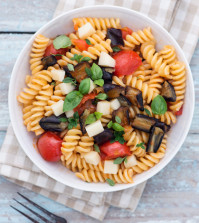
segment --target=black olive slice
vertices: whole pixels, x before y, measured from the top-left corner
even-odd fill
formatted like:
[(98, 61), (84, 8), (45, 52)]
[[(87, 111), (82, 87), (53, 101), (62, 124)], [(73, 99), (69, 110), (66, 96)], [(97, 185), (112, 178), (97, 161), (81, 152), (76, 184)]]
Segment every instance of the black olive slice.
[(124, 46), (124, 41), (122, 37), (122, 31), (120, 29), (110, 28), (107, 30), (107, 38), (110, 39), (111, 39), (111, 46), (115, 46), (120, 45)]
[(106, 72), (106, 68), (102, 68), (103, 75), (102, 79), (103, 78), (105, 83), (112, 83), (112, 73), (111, 73), (107, 71)]

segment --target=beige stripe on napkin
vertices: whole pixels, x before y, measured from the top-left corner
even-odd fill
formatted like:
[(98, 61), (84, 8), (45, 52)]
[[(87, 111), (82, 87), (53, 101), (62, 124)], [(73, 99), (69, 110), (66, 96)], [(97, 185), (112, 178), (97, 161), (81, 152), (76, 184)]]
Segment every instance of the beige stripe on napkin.
[[(121, 191), (109, 193), (96, 193), (86, 192), (68, 187), (52, 179), (42, 172), (28, 158), (20, 147), (14, 135), (11, 125), (8, 128), (7, 134), (0, 152), (0, 174), (8, 178), (13, 182), (52, 199), (67, 206), (100, 220), (103, 220), (107, 212), (110, 205), (122, 208), (129, 209), (131, 212), (135, 210), (145, 187), (145, 182), (135, 187)], [(120, 6), (139, 11), (155, 20), (169, 31), (179, 43), (183, 49), (187, 58), (190, 61), (193, 52), (197, 43), (199, 30), (198, 11), (199, 10), (198, 1), (190, 0), (146, 0), (85, 0), (60, 0), (54, 15), (55, 17), (65, 12), (75, 8), (79, 8), (84, 6), (99, 5), (103, 4)]]

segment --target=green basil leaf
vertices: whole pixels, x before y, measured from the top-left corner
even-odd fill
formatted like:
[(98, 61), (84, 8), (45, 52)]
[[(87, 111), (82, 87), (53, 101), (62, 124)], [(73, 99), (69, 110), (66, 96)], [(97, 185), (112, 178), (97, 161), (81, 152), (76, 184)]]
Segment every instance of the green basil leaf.
[(91, 58), (89, 57), (84, 57), (81, 59), (81, 63), (82, 62), (86, 61), (87, 62), (91, 60)]
[(103, 114), (103, 113), (98, 112), (94, 112), (96, 119), (99, 120)]
[(76, 80), (73, 78), (67, 77), (61, 82), (66, 83), (73, 83), (71, 84), (76, 85)]
[(151, 113), (148, 109), (144, 108), (144, 110), (150, 117), (151, 115)]
[(124, 144), (125, 142), (123, 135), (124, 135), (124, 131), (121, 131), (117, 132), (119, 131), (114, 131), (115, 141), (117, 141), (121, 144)]
[(120, 164), (124, 161), (126, 157), (121, 158), (123, 157), (119, 157), (115, 159), (113, 163), (116, 164)]
[(80, 83), (79, 88), (80, 93), (84, 95), (87, 94), (88, 94), (88, 93), (90, 89), (90, 78), (85, 78), (87, 79), (83, 79)]
[(87, 39), (85, 40), (88, 45), (91, 45), (91, 43), (89, 39)]
[(57, 37), (53, 40), (54, 49), (55, 48), (57, 50), (61, 48), (66, 48), (70, 46), (71, 46), (72, 43), (71, 42), (70, 38), (65, 35), (61, 35)]
[(91, 68), (90, 70), (87, 66), (85, 69), (85, 70), (89, 77), (93, 76), (92, 75)]
[(92, 80), (95, 80), (93, 81), (100, 79), (102, 79), (103, 74), (102, 71), (102, 69), (96, 64), (94, 62), (91, 68), (92, 76), (91, 75)]
[(67, 118), (63, 117), (62, 117), (58, 119), (61, 121), (59, 122), (67, 122), (68, 121)]
[(79, 115), (77, 111), (76, 111), (73, 116), (75, 120), (76, 118), (78, 120), (79, 119)]
[(112, 180), (108, 178), (106, 179), (107, 183), (111, 186), (114, 186), (115, 184), (116, 183)]
[(165, 100), (161, 95), (157, 95), (153, 100), (151, 104), (151, 108), (153, 113), (159, 115), (165, 114), (165, 113), (167, 110), (167, 104)]
[(109, 142), (112, 143), (116, 142), (115, 141), (115, 139), (113, 139)]
[(117, 123), (113, 123), (112, 128), (116, 131), (123, 131), (124, 129), (121, 125)]
[(72, 64), (68, 64), (67, 66), (69, 70), (70, 71), (74, 71), (74, 66)]
[(56, 84), (56, 82), (54, 81), (50, 83), (52, 84), (51, 85), (55, 86)]
[(117, 52), (121, 51), (121, 48), (120, 48), (116, 46), (112, 48), (113, 50), (113, 52)]
[(140, 142), (142, 143), (136, 144), (136, 147), (139, 147), (145, 150), (144, 142)]
[(103, 86), (104, 84), (104, 80), (102, 79), (97, 79), (99, 80), (95, 80), (94, 83), (100, 86)]
[(100, 100), (104, 100), (108, 98), (107, 94), (103, 93), (99, 93), (95, 98), (99, 99)]
[(96, 120), (96, 118), (94, 114), (95, 113), (91, 114), (86, 118), (85, 124), (88, 125), (86, 124), (91, 124), (95, 122)]
[(100, 150), (98, 145), (94, 144), (94, 150), (99, 153), (100, 153)]
[(78, 91), (73, 91), (71, 92), (66, 96), (64, 101), (63, 112), (69, 111), (73, 109), (78, 106), (81, 101), (83, 97), (83, 95)]
[(80, 59), (81, 60), (83, 56), (82, 55), (74, 54), (75, 55), (71, 58), (69, 59), (74, 60), (75, 60), (79, 63), (80, 63)]
[(73, 128), (73, 124), (69, 123), (67, 129), (68, 127), (68, 131), (69, 130)]
[(120, 117), (116, 116), (115, 117), (115, 121), (120, 124), (121, 122), (121, 121)]
[(111, 128), (113, 124), (113, 122), (111, 120), (107, 125), (108, 128)]
[(127, 157), (125, 157), (124, 162), (127, 163), (128, 162)]
[(50, 54), (56, 57), (57, 56), (65, 56), (62, 54)]

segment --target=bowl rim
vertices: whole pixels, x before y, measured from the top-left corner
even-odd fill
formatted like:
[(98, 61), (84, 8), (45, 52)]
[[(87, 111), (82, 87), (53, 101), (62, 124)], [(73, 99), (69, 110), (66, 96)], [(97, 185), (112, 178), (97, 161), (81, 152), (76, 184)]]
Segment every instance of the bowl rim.
[[(183, 51), (177, 42), (167, 30), (158, 23), (152, 19), (145, 15), (140, 12), (134, 11), (134, 10), (118, 6), (104, 5), (96, 5), (94, 6), (88, 6), (71, 10), (60, 15), (46, 23), (30, 38), (24, 46), (17, 58), (17, 59), (13, 68), (10, 80), (9, 87), (8, 101), (9, 111), (11, 121), (15, 135), (19, 143), (23, 150), (32, 162), (41, 170), (48, 176), (61, 183), (67, 186), (77, 189), (85, 191), (96, 192), (112, 192), (126, 189), (137, 185), (146, 181), (150, 178), (156, 174), (161, 170), (174, 158), (176, 154), (180, 149), (185, 140), (187, 135), (189, 131), (193, 116), (195, 104), (195, 97), (193, 79), (191, 70), (188, 62), (185, 56)], [(15, 86), (14, 77), (16, 76), (16, 72), (18, 68), (20, 59), (24, 54), (28, 45), (32, 42), (36, 35), (41, 34), (45, 30), (47, 26), (51, 25), (54, 21), (71, 14), (75, 13), (77, 14), (85, 10), (89, 10), (104, 9), (104, 8), (112, 10), (119, 10), (124, 12), (133, 13), (138, 16), (143, 17), (147, 21), (157, 26), (164, 32), (166, 32), (169, 37), (175, 44), (180, 52), (182, 59), (186, 66), (187, 72), (190, 77), (190, 83), (191, 87), (190, 92), (192, 95), (192, 105), (190, 109), (190, 114), (187, 120), (187, 128), (183, 130), (185, 130), (182, 138), (183, 138), (178, 146), (178, 149), (170, 155), (168, 159), (163, 163), (158, 166), (142, 180), (138, 182), (136, 181), (132, 184), (120, 184), (123, 186), (117, 187), (105, 187), (102, 189), (90, 190), (89, 187), (82, 188), (78, 185), (71, 184), (73, 183), (68, 182), (68, 184), (61, 182), (61, 180), (57, 179), (55, 175), (45, 169), (43, 165), (35, 161), (26, 150), (22, 138), (20, 137), (20, 133), (17, 129), (17, 125), (15, 125), (15, 121), (14, 106), (12, 102), (13, 101), (12, 86)], [(16, 96), (15, 99), (16, 101)]]

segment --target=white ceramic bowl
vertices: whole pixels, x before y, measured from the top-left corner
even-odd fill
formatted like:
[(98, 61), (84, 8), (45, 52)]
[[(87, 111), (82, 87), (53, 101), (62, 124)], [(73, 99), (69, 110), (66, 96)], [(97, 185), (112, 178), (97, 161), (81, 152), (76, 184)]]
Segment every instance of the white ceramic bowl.
[[(167, 165), (174, 157), (182, 145), (186, 137), (190, 127), (194, 109), (194, 86), (191, 71), (188, 63), (180, 47), (171, 35), (163, 28), (158, 24), (149, 18), (137, 12), (124, 8), (112, 6), (91, 6), (70, 11), (56, 18), (49, 22), (36, 32), (24, 47), (15, 64), (10, 81), (9, 92), (9, 105), (11, 121), (17, 138), (21, 146), (27, 155), (32, 161), (36, 165), (45, 173), (54, 179), (68, 186), (86, 191), (101, 192), (107, 192), (120, 190), (135, 186), (145, 181), (157, 173)], [(122, 26), (132, 27), (134, 31), (150, 26), (157, 41), (157, 48), (160, 49), (164, 45), (170, 44), (174, 46), (177, 52), (178, 58), (186, 64), (187, 73), (186, 92), (183, 114), (179, 117), (177, 123), (172, 128), (169, 134), (166, 155), (160, 162), (148, 171), (138, 175), (134, 178), (135, 184), (118, 184), (111, 188), (107, 183), (86, 183), (77, 178), (74, 173), (68, 170), (59, 163), (55, 163), (45, 162), (33, 146), (33, 142), (34, 134), (27, 132), (26, 128), (23, 124), (21, 107), (17, 101), (16, 97), (25, 85), (25, 76), (30, 73), (29, 62), (29, 56), (32, 43), (36, 35), (40, 33), (48, 37), (54, 37), (60, 34), (67, 33), (73, 31), (73, 26), (72, 19), (75, 17), (119, 17), (121, 21)]]

